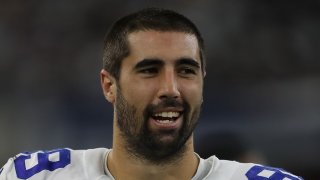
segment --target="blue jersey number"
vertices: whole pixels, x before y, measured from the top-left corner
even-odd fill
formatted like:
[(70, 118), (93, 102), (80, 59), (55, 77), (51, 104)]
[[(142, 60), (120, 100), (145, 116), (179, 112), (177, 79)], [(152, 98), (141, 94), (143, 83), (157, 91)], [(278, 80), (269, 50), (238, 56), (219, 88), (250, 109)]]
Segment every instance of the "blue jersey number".
[[(28, 153), (18, 156), (14, 161), (17, 177), (21, 179), (25, 179), (29, 178), (38, 173), (44, 170), (54, 171), (55, 170), (59, 168), (63, 168), (69, 164), (70, 164), (71, 159), (70, 158), (70, 150), (66, 149), (58, 149), (58, 150), (39, 152), (38, 152), (34, 154)], [(29, 162), (32, 157), (38, 160), (38, 162), (37, 163), (33, 162)], [(27, 165), (31, 163), (33, 164), (29, 165)]]
[(290, 180), (303, 180), (301, 179), (289, 174), (290, 173), (285, 173), (279, 169), (275, 168), (262, 166), (256, 166), (258, 165), (254, 166), (246, 173), (247, 178), (250, 180), (285, 180), (283, 179)]

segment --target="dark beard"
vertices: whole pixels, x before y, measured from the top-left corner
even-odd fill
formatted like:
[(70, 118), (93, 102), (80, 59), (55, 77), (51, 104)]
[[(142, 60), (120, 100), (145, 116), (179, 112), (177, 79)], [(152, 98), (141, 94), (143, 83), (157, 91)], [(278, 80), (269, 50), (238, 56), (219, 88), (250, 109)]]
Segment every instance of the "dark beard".
[[(200, 110), (200, 104), (190, 116), (190, 106), (187, 102), (180, 103), (173, 98), (164, 99), (159, 105), (148, 105), (144, 110), (143, 114), (139, 115), (136, 108), (128, 103), (123, 96), (120, 89), (117, 92), (116, 108), (117, 118), (117, 124), (121, 132), (121, 136), (125, 139), (127, 151), (136, 158), (141, 160), (145, 160), (158, 165), (172, 163), (178, 160), (184, 153), (186, 149), (185, 143), (188, 140), (197, 124), (197, 119), (199, 118)], [(151, 132), (148, 127), (148, 120), (154, 110), (154, 109), (161, 107), (183, 107), (184, 111), (183, 115), (184, 117), (182, 127), (178, 130), (169, 130), (156, 133)], [(170, 142), (165, 142), (161, 141), (161, 136), (172, 136), (174, 140)]]

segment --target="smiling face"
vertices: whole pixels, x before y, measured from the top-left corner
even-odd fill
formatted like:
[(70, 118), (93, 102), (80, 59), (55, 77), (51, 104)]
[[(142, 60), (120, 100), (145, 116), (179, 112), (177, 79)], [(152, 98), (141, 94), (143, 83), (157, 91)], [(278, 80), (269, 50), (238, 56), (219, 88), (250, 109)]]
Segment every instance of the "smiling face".
[(126, 145), (126, 149), (136, 156), (158, 163), (162, 160), (167, 160), (173, 157), (179, 157), (184, 151), (186, 142), (190, 137), (196, 125), (200, 112), (202, 101), (203, 78), (197, 39), (194, 35), (181, 32), (162, 32), (149, 30), (135, 32), (128, 35), (130, 54), (123, 61), (121, 67), (120, 76), (113, 91), (114, 96), (108, 98), (108, 100), (114, 103), (117, 127), (120, 131), (120, 135)]

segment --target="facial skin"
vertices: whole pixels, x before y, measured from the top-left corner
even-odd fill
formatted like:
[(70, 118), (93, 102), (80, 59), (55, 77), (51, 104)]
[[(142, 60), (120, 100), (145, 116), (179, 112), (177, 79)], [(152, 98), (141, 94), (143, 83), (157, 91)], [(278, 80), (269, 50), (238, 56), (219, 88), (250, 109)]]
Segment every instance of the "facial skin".
[(193, 35), (180, 32), (162, 32), (150, 30), (148, 31), (140, 31), (129, 34), (128, 38), (130, 50), (130, 54), (122, 62), (119, 81), (113, 79), (114, 83), (110, 83), (109, 79), (112, 79), (106, 71), (102, 71), (102, 81), (105, 94), (108, 100), (114, 104), (115, 112), (115, 121), (119, 134), (118, 138), (122, 140), (127, 151), (138, 158), (145, 159), (151, 162), (160, 164), (163, 162), (173, 161), (183, 155), (186, 148), (186, 141), (190, 139), (199, 117), (202, 100), (203, 81), (198, 44), (196, 37)]

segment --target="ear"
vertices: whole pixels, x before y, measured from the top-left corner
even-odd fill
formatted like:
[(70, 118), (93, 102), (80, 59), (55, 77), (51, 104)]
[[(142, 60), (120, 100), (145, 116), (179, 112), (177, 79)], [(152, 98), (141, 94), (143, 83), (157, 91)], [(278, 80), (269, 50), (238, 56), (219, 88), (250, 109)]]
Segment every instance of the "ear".
[(115, 101), (116, 86), (114, 77), (107, 71), (103, 69), (100, 73), (101, 80), (101, 84), (103, 91), (104, 95), (109, 102), (113, 104)]

